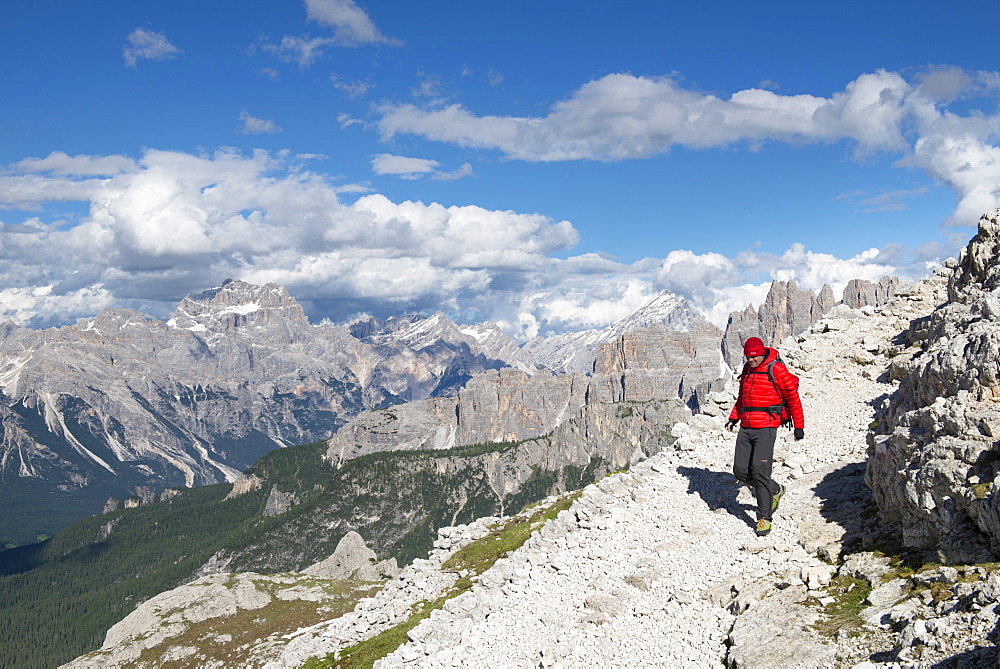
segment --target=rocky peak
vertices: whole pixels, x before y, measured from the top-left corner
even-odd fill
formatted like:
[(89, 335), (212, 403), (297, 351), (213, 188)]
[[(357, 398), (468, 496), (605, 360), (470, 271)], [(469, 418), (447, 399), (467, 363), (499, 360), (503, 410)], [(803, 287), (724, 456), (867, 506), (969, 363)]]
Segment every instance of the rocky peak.
[(760, 310), (754, 310), (752, 305), (743, 311), (731, 313), (722, 344), (722, 351), (726, 361), (732, 368), (738, 368), (742, 363), (742, 344), (748, 337), (759, 337), (769, 346), (776, 346), (785, 337), (802, 333), (825, 314), (824, 307), (832, 301), (832, 290), (825, 286), (825, 291), (821, 291), (823, 302), (811, 291), (799, 289), (794, 280), (782, 281), (774, 280)]
[(225, 333), (250, 328), (261, 328), (272, 329), (276, 327), (287, 329), (290, 324), (308, 325), (308, 321), (301, 306), (282, 286), (272, 283), (256, 285), (228, 278), (221, 286), (196, 294), (190, 294), (183, 299), (168, 322), (171, 327), (199, 332)]
[(1000, 255), (1000, 209), (995, 209), (981, 216), (977, 233), (962, 251), (958, 263), (948, 282), (948, 296), (950, 301), (963, 303), (967, 301), (970, 295), (970, 288), (975, 287), (982, 291), (992, 291), (1000, 287), (1000, 264), (996, 263)]
[[(723, 336), (722, 349), (727, 364), (737, 369), (743, 364), (742, 345), (748, 337), (760, 337), (767, 346), (778, 347), (784, 338), (801, 334), (833, 309), (836, 304), (831, 287), (825, 284), (817, 295), (809, 290), (800, 290), (794, 281), (782, 281), (774, 280), (759, 311), (750, 305), (742, 311), (735, 311), (730, 314), (726, 330)], [(853, 280), (848, 283), (843, 295), (842, 303), (852, 308), (884, 305), (893, 297), (900, 283), (897, 277), (884, 277), (877, 283), (865, 280)]]
[(634, 313), (613, 323), (602, 330), (590, 330), (535, 338), (526, 342), (523, 348), (539, 366), (558, 372), (570, 373), (591, 371), (597, 349), (604, 343), (613, 341), (624, 333), (655, 325), (662, 325), (673, 331), (684, 332), (712, 326), (682, 298), (668, 290), (664, 290)]
[(849, 281), (843, 292), (842, 303), (852, 308), (861, 308), (865, 306), (877, 306), (887, 303), (895, 294), (895, 289), (899, 282), (899, 278), (886, 276), (881, 278), (877, 284), (867, 280), (856, 279)]

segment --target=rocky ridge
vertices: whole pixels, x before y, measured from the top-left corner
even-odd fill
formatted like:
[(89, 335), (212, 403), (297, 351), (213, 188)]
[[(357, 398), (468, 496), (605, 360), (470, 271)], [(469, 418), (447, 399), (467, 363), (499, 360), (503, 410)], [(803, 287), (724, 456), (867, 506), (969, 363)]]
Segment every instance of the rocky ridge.
[(885, 353), (893, 356), (888, 374), (899, 386), (881, 402), (872, 436), (867, 479), (874, 492), (882, 520), (900, 536), (906, 547), (934, 552), (942, 562), (965, 562), (989, 559), (1000, 550), (1000, 480), (1000, 420), (997, 416), (1000, 400), (1000, 210), (994, 210), (981, 217), (978, 231), (958, 259), (940, 273), (947, 278), (946, 292), (942, 289), (935, 309), (925, 317), (912, 322), (899, 338), (887, 344)]
[[(566, 451), (583, 454), (594, 450), (588, 442), (592, 434), (606, 432), (600, 425), (614, 422), (623, 409), (615, 404), (671, 400), (689, 403), (711, 391), (728, 373), (718, 349), (717, 331), (710, 326), (679, 333), (660, 324), (626, 332), (599, 347), (590, 376), (582, 373), (555, 375), (543, 370), (531, 376), (511, 368), (485, 372), (472, 379), (453, 397), (430, 399), (363, 413), (342, 428), (328, 440), (328, 456), (334, 463), (373, 452), (393, 450), (444, 449), (474, 444), (532, 439), (552, 433), (555, 440), (567, 436)], [(577, 418), (571, 432), (558, 430), (571, 418)]]
[[(721, 429), (732, 399), (731, 390), (708, 392), (699, 414), (672, 427), (673, 446), (585, 489), (578, 500), (478, 578), (470, 591), (453, 599), (409, 632), (409, 642), (375, 665), (380, 667), (511, 666), (763, 666), (858, 667), (995, 666), (1000, 576), (990, 565), (936, 566), (911, 572), (870, 550), (886, 537), (871, 513), (872, 496), (864, 481), (867, 433), (875, 407), (904, 385), (893, 375), (905, 329), (926, 322), (945, 294), (946, 271), (918, 285), (900, 284), (892, 301), (879, 307), (836, 307), (801, 336), (781, 342), (780, 348), (792, 371), (800, 376), (806, 416), (806, 440), (794, 443), (783, 430), (776, 453), (776, 478), (788, 487), (769, 537), (753, 536), (754, 504), (749, 489), (737, 487), (730, 473), (733, 435)], [(440, 597), (460, 575), (440, 569), (450, 555), (488, 532), (492, 517), (465, 526), (442, 528), (428, 560), (417, 560), (351, 612), (261, 643), (270, 668), (297, 666), (312, 654), (320, 657), (375, 634), (407, 618), (413, 605)], [(866, 593), (858, 620), (861, 635), (820, 633), (835, 616), (842, 598), (855, 587)]]
[[(817, 294), (812, 291), (799, 289), (794, 281), (774, 280), (762, 305), (757, 310), (751, 304), (743, 311), (731, 312), (722, 341), (722, 351), (727, 363), (734, 369), (740, 369), (743, 363), (742, 344), (748, 337), (760, 337), (765, 343), (782, 341), (786, 337), (795, 336), (805, 331), (837, 305), (830, 285), (824, 285)], [(877, 283), (860, 279), (850, 280), (846, 286), (840, 303), (855, 309), (867, 306), (880, 306), (893, 297), (895, 287), (900, 281), (895, 277), (884, 277)]]

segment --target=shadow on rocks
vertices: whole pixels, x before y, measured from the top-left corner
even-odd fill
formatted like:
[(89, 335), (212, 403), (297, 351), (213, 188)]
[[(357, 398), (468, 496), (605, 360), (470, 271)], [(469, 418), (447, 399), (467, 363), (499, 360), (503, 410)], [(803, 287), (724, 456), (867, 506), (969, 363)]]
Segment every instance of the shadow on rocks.
[[(929, 665), (933, 669), (996, 669), (1000, 664), (1000, 650), (995, 647), (981, 647), (972, 649)], [(989, 637), (995, 642), (997, 638), (998, 631), (996, 627)]]
[(872, 493), (864, 481), (866, 463), (850, 463), (825, 474), (814, 488), (814, 493), (819, 502), (819, 514), (826, 523), (834, 524), (844, 531), (838, 542), (842, 553), (852, 553), (862, 551), (864, 538), (878, 533), (877, 510)]
[(755, 527), (757, 510), (755, 504), (740, 503), (738, 499), (742, 486), (731, 473), (715, 471), (704, 468), (681, 466), (677, 472), (689, 479), (688, 494), (697, 494), (710, 509), (716, 512), (723, 510), (738, 518), (742, 518), (750, 528)]

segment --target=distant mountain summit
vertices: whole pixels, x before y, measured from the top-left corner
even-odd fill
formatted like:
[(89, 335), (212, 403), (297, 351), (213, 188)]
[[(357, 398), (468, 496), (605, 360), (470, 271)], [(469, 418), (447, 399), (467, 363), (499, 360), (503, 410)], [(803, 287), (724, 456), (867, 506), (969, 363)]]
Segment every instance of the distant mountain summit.
[(634, 313), (600, 330), (590, 330), (532, 338), (521, 347), (528, 353), (537, 365), (558, 373), (592, 372), (595, 355), (601, 344), (612, 341), (624, 333), (653, 325), (661, 325), (678, 332), (688, 332), (698, 328), (708, 334), (715, 330), (720, 338), (723, 334), (693, 309), (687, 301), (668, 290), (664, 290)]
[(196, 294), (190, 294), (182, 300), (167, 323), (171, 327), (198, 332), (230, 332), (243, 328), (254, 328), (277, 329), (290, 335), (297, 326), (308, 325), (308, 319), (298, 302), (281, 286), (271, 283), (260, 286), (228, 278), (221, 286)]

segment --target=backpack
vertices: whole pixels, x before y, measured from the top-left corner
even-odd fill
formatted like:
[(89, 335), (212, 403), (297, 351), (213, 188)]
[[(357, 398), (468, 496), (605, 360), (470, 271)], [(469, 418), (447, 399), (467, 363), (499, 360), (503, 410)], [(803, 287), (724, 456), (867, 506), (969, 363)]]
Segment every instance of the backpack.
[[(780, 418), (782, 425), (786, 425), (791, 420), (791, 416), (786, 402), (783, 398), (780, 404), (764, 407), (742, 407), (740, 411), (762, 411), (776, 415)], [(775, 359), (768, 362), (765, 368), (765, 372), (756, 371), (748, 371), (745, 366), (742, 375), (766, 373), (770, 382), (779, 396), (783, 396), (776, 383), (774, 377), (773, 368), (776, 362), (784, 363), (779, 354)], [(797, 391), (800, 378), (788, 371), (792, 381), (792, 388)]]

